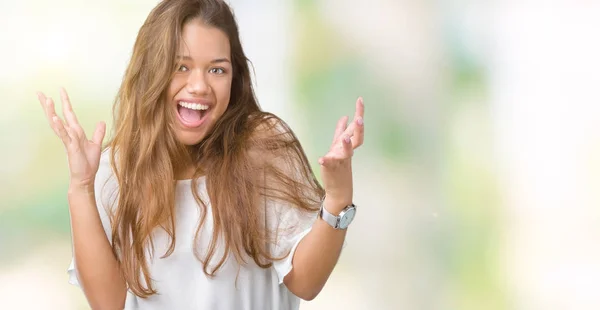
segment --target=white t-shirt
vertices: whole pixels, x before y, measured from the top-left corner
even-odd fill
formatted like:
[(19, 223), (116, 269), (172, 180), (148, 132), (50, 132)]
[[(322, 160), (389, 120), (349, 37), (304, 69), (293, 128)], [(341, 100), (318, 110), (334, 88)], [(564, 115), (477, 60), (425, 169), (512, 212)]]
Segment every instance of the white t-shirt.
[[(153, 257), (147, 256), (148, 264), (157, 294), (145, 299), (140, 298), (128, 291), (124, 309), (165, 309), (248, 310), (252, 309), (263, 310), (294, 310), (299, 308), (300, 299), (290, 292), (283, 283), (283, 278), (292, 270), (292, 258), (296, 247), (300, 241), (310, 230), (317, 215), (304, 212), (285, 204), (267, 201), (267, 221), (289, 232), (279, 238), (277, 244), (270, 250), (274, 254), (280, 256), (287, 251), (292, 250), (286, 259), (274, 262), (271, 268), (265, 269), (258, 267), (252, 259), (247, 259), (247, 264), (240, 266), (231, 254), (213, 278), (206, 277), (202, 264), (194, 254), (192, 245), (202, 210), (192, 195), (191, 180), (177, 181), (176, 190), (176, 245), (173, 253), (168, 257), (160, 258), (169, 246), (169, 238), (164, 230), (156, 229), (153, 234), (155, 250)], [(111, 224), (106, 209), (114, 199), (114, 193), (117, 186), (109, 161), (110, 152), (106, 151), (101, 156), (100, 166), (95, 181), (96, 202), (103, 226), (109, 240), (111, 240)], [(207, 217), (198, 237), (199, 253), (208, 248), (212, 235), (213, 228), (211, 207), (209, 202), (204, 178), (199, 178), (198, 183), (199, 194), (207, 205)], [(74, 257), (68, 270), (70, 283), (79, 286), (76, 264)], [(215, 255), (216, 262), (221, 255)]]

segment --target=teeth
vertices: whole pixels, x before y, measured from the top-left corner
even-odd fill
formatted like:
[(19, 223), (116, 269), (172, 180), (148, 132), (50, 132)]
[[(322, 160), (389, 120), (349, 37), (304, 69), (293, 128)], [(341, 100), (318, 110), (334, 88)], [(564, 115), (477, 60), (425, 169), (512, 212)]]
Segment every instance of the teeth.
[(181, 101), (177, 103), (183, 107), (194, 110), (206, 110), (210, 107), (208, 105), (204, 105), (195, 103), (190, 103)]

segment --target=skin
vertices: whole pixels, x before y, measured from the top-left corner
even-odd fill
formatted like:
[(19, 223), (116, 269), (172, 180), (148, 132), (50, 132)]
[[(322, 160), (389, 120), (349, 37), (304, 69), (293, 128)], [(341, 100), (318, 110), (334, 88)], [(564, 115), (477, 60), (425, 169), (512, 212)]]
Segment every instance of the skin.
[[(340, 254), (347, 230), (336, 230), (321, 219), (314, 223), (311, 230), (302, 240), (295, 251), (292, 263), (293, 267), (289, 274), (284, 278), (284, 284), (297, 296), (305, 300), (312, 300), (320, 293), (337, 262)], [(348, 125), (348, 117), (344, 116), (337, 123), (332, 144), (329, 151), (319, 161), (324, 188), (326, 192), (326, 197), (324, 201), (324, 208), (332, 214), (337, 215), (347, 206), (352, 203), (353, 186), (351, 161), (354, 150), (362, 145), (364, 140), (364, 103), (362, 98), (358, 98), (356, 102), (354, 120)]]
[[(87, 138), (74, 113), (66, 91), (61, 89), (61, 100), (63, 104), (64, 120), (56, 114), (53, 100), (38, 91), (38, 97), (51, 127), (65, 147), (69, 163), (70, 183), (68, 195), (73, 237), (74, 253), (81, 283), (89, 303), (93, 309), (114, 309), (123, 307), (126, 293), (126, 285), (120, 274), (118, 262), (104, 233), (95, 203), (94, 182), (99, 164), (102, 143), (106, 129), (105, 122), (98, 123), (91, 139)], [(232, 77), (229, 40), (222, 31), (205, 25), (198, 21), (192, 21), (183, 27), (183, 42), (179, 49), (180, 64), (166, 94), (176, 114), (178, 101), (197, 101), (210, 107), (205, 121), (199, 127), (189, 128), (180, 122), (174, 123), (177, 139), (187, 145), (197, 144), (205, 138), (206, 134), (224, 112), (229, 102)], [(339, 257), (347, 230), (335, 230), (322, 220), (317, 220), (311, 231), (298, 245), (293, 258), (293, 270), (284, 278), (284, 283), (291, 292), (303, 299), (310, 300), (316, 297), (325, 284)], [(324, 205), (329, 212), (336, 215), (352, 202), (353, 193), (352, 170), (351, 162), (354, 150), (364, 143), (364, 105), (362, 97), (356, 100), (354, 119), (348, 125), (348, 117), (341, 117), (337, 123), (329, 151), (319, 159), (322, 179), (326, 194)]]
[(91, 140), (87, 138), (73, 111), (66, 90), (60, 89), (61, 99), (63, 104), (64, 122), (56, 114), (53, 100), (38, 91), (38, 97), (51, 127), (57, 136), (61, 139), (67, 154), (70, 173), (70, 182), (68, 193), (69, 212), (71, 217), (71, 225), (73, 240), (73, 250), (79, 276), (79, 280), (88, 301), (92, 309), (123, 309), (126, 295), (126, 284), (121, 275), (118, 261), (112, 252), (112, 248), (102, 226), (96, 203), (94, 189), (94, 179), (99, 166), (101, 144), (105, 134), (106, 126), (103, 122), (98, 123)]
[(230, 46), (229, 41), (225, 33), (215, 27), (208, 27), (199, 21), (195, 20), (184, 25), (182, 36), (182, 42), (179, 48), (178, 55), (180, 60), (177, 71), (170, 84), (167, 95), (176, 114), (178, 101), (198, 101), (209, 106), (207, 120), (199, 126), (194, 128), (185, 127), (180, 121), (174, 124), (177, 139), (186, 145), (194, 145), (203, 140), (207, 133), (224, 113), (229, 103), (232, 79), (232, 67), (230, 57)]

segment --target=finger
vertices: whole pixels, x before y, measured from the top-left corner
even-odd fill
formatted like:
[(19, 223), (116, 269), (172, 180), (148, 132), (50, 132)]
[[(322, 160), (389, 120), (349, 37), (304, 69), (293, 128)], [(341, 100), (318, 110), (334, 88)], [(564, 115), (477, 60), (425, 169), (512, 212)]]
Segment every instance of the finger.
[(352, 138), (353, 134), (354, 136), (355, 130), (357, 125), (356, 120), (353, 120), (347, 127), (341, 135), (341, 137), (348, 137)]
[(344, 142), (349, 140), (344, 139), (340, 139), (341, 140), (336, 147), (342, 150), (338, 151), (331, 151), (319, 158), (318, 162), (321, 166), (329, 168), (334, 168), (347, 160), (352, 157), (353, 151), (351, 144), (351, 142)]
[(323, 157), (328, 157), (337, 160), (342, 160), (348, 158), (352, 156), (353, 152), (351, 137), (346, 135), (343, 135), (330, 151)]
[(321, 165), (325, 165), (326, 160), (325, 159), (324, 157), (321, 157), (318, 159), (318, 163)]
[(39, 92), (36, 92), (37, 97), (43, 110), (47, 120), (51, 128), (52, 128), (56, 135), (58, 135), (58, 134), (54, 129), (52, 118), (53, 117), (49, 114), (49, 110), (48, 107), (50, 103), (49, 101), (48, 103), (48, 98), (42, 92), (38, 91)]
[(46, 111), (46, 97), (42, 92), (38, 91), (39, 92), (36, 92), (37, 97), (44, 111)]
[(99, 122), (96, 127), (95, 131), (93, 135), (92, 141), (93, 143), (101, 146), (105, 135), (106, 129), (106, 124), (103, 122)]
[(332, 155), (328, 153), (320, 158), (319, 159), (319, 164), (324, 167), (330, 168), (334, 167), (336, 160)]
[(355, 111), (354, 120), (360, 119), (364, 118), (364, 99), (361, 97), (359, 97), (356, 102), (355, 107)]
[(53, 102), (51, 98), (43, 96), (42, 108), (44, 109), (44, 113), (46, 114), (47, 119), (51, 126), (53, 123), (52, 118), (54, 110)]
[(354, 133), (352, 139), (352, 145), (353, 149), (354, 149), (362, 145), (364, 140), (364, 99), (361, 97), (359, 97), (356, 102), (355, 117), (355, 128)]
[(60, 92), (61, 99), (63, 106), (63, 113), (66, 122), (69, 127), (77, 134), (79, 138), (85, 137), (85, 134), (79, 123), (75, 114), (73, 111), (68, 95), (65, 89), (61, 87)]
[(351, 138), (350, 136), (346, 136), (342, 139), (341, 144), (342, 142), (342, 147), (343, 153), (342, 151), (343, 157), (344, 158), (348, 158), (352, 156), (353, 154), (353, 147), (352, 143)]
[(354, 132), (351, 138), (351, 144), (353, 149), (355, 149), (359, 147), (363, 144), (364, 140), (364, 124), (359, 124), (357, 121)]
[(348, 120), (348, 116), (344, 116), (338, 120), (335, 131), (334, 136), (332, 143), (336, 143), (337, 140), (338, 142), (339, 137), (344, 131), (346, 128)]
[(54, 118), (57, 117), (60, 121), (60, 119), (56, 114), (54, 108), (54, 103), (52, 99), (53, 98), (47, 97), (44, 105), (45, 111), (50, 127), (52, 128), (56, 135), (60, 137), (60, 134), (57, 127), (56, 126)]
[(53, 124), (53, 128), (62, 141), (66, 148), (69, 146), (71, 142), (71, 138), (68, 133), (62, 121), (58, 116), (53, 116), (55, 117), (52, 117)]
[(355, 109), (355, 113), (353, 121), (351, 122), (343, 133), (344, 137), (345, 136), (353, 137), (356, 133), (357, 127), (361, 127), (363, 125), (364, 119), (363, 120), (364, 114), (364, 105), (362, 97), (359, 97), (356, 102)]
[(362, 117), (355, 120), (355, 126), (352, 138), (351, 137), (352, 143), (352, 148), (355, 149), (359, 147), (363, 144), (364, 138), (364, 120)]
[[(63, 121), (63, 125), (69, 137), (71, 142), (78, 141), (78, 139), (79, 139), (77, 135), (73, 130), (74, 129), (68, 126), (65, 126), (64, 122)], [(70, 144), (73, 145), (73, 143)]]

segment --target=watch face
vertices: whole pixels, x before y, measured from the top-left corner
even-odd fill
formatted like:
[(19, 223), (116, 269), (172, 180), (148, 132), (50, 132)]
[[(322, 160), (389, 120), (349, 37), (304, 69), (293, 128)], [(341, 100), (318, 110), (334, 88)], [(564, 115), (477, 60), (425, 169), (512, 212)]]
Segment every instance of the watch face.
[(341, 216), (339, 226), (342, 229), (344, 229), (348, 227), (352, 221), (354, 217), (356, 212), (356, 208), (353, 207), (349, 209)]

